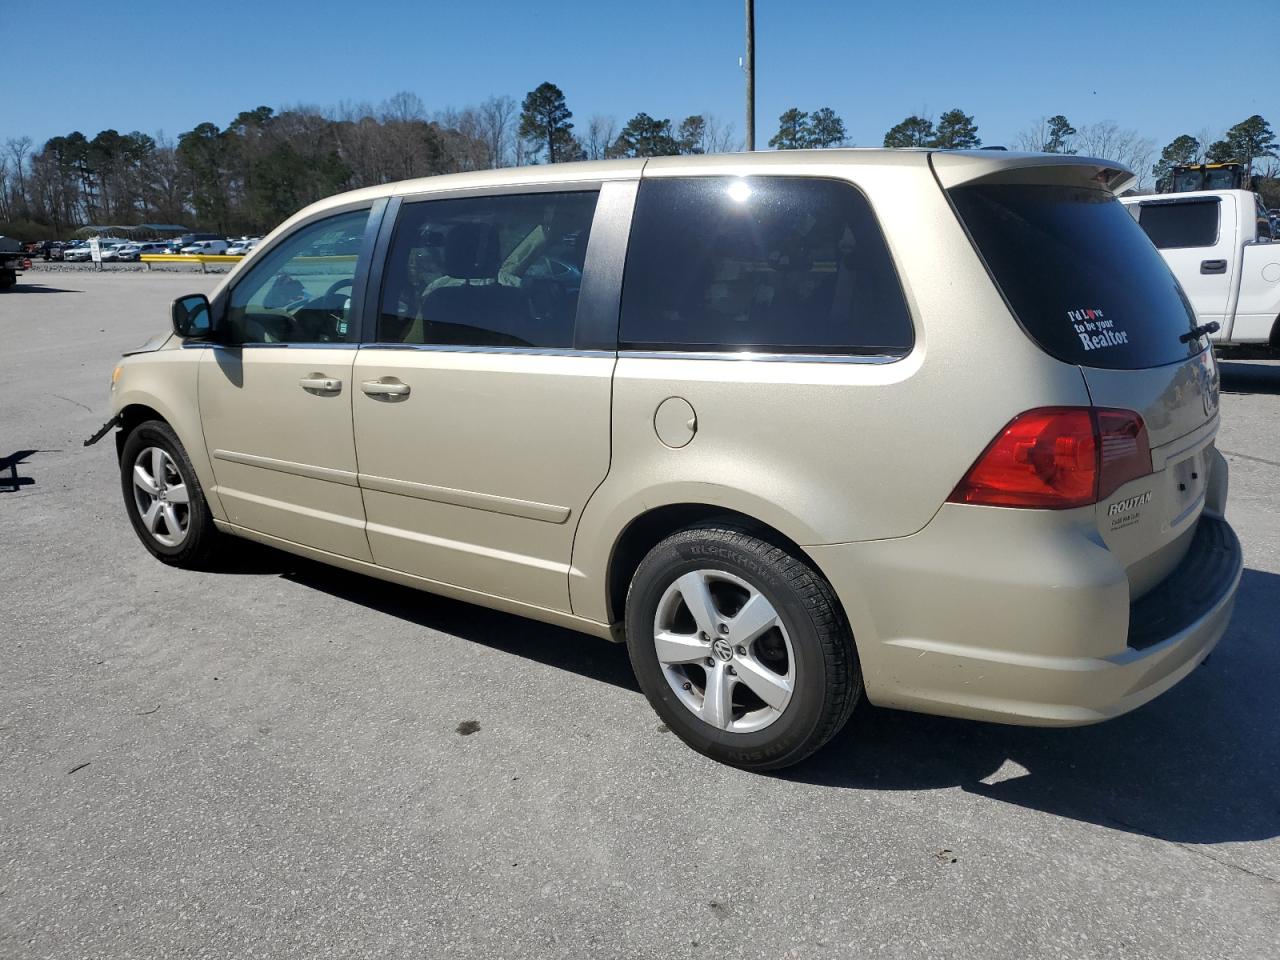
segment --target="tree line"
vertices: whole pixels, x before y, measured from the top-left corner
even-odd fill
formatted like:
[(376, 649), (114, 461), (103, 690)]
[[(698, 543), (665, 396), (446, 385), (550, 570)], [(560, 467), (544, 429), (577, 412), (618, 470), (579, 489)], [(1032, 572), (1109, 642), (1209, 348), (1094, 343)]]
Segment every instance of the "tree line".
[(0, 233), (28, 239), (62, 239), (82, 225), (180, 224), (230, 234), (261, 234), (308, 203), (345, 190), (432, 175), (535, 163), (685, 153), (724, 152), (742, 148), (733, 126), (703, 112), (675, 123), (640, 112), (620, 127), (612, 116), (593, 116), (583, 130), (576, 130), (563, 94), (553, 83), (543, 83), (519, 101), (509, 96), (492, 97), (476, 106), (430, 112), (415, 93), (399, 93), (377, 106), (347, 103), (331, 109), (300, 106), (277, 110), (264, 106), (241, 112), (225, 127), (206, 121), (174, 138), (107, 129), (90, 138), (78, 130), (36, 146), (29, 137), (9, 138), (0, 154)]
[[(430, 113), (417, 95), (403, 91), (379, 105), (345, 104), (329, 109), (300, 106), (277, 110), (264, 106), (241, 112), (225, 128), (206, 121), (172, 139), (137, 132), (102, 131), (91, 138), (78, 131), (52, 138), (37, 148), (28, 136), (8, 140), (0, 155), (0, 232), (26, 239), (62, 238), (81, 225), (157, 223), (192, 225), (228, 234), (264, 232), (307, 203), (345, 190), (423, 176), (507, 166), (577, 160), (725, 152), (742, 149), (734, 126), (703, 112), (675, 121), (639, 111), (620, 127), (612, 116), (597, 115), (578, 128), (560, 87), (545, 81), (518, 102), (510, 96), (491, 97), (479, 105)], [(1018, 135), (1012, 146), (1026, 150), (1094, 155), (1122, 162), (1139, 174), (1139, 185), (1166, 183), (1175, 164), (1227, 160), (1252, 163), (1269, 205), (1280, 206), (1280, 179), (1274, 163), (1258, 171), (1260, 161), (1278, 156), (1275, 137), (1267, 121), (1255, 115), (1231, 127), (1224, 136), (1182, 134), (1165, 147), (1156, 161), (1153, 141), (1108, 121), (1075, 127), (1061, 114), (1043, 118)], [(955, 107), (936, 118), (912, 114), (885, 132), (883, 146), (973, 149), (983, 146), (974, 117)], [(807, 111), (793, 106), (782, 113), (769, 146), (779, 150), (851, 146), (843, 119), (829, 106)]]

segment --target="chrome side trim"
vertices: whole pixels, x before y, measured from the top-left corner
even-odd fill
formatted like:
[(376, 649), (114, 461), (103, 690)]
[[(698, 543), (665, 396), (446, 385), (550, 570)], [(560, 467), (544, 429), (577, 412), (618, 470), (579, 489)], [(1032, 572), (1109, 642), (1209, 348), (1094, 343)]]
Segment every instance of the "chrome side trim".
[(880, 364), (899, 362), (909, 354), (898, 355), (874, 354), (859, 355), (852, 354), (761, 353), (746, 351), (653, 351), (620, 349), (618, 359), (662, 359), (777, 362)]
[(515, 355), (614, 358), (616, 352), (605, 350), (581, 350), (570, 347), (555, 348), (491, 346), (385, 343), (367, 343), (359, 345), (361, 350), (389, 350), (452, 353), (509, 354)]
[(368, 523), (365, 528), (370, 535), (379, 535), (420, 544), (439, 549), (492, 559), (507, 563), (544, 570), (563, 575), (570, 569), (566, 564), (466, 542), (445, 538), (378, 523)]
[(301, 477), (337, 483), (350, 486), (359, 486), (356, 473), (337, 469), (299, 463), (220, 449), (216, 449), (212, 452), (213, 458), (229, 462), (271, 470)]
[(358, 478), (359, 484), (364, 489), (410, 497), (557, 524), (562, 524), (569, 518), (571, 511), (570, 507), (565, 507), (402, 480), (375, 476), (361, 473)]
[(363, 529), (365, 521), (363, 516), (353, 517), (307, 507), (221, 486), (215, 486), (214, 489), (220, 498), (252, 504), (345, 527), (353, 529)]
[(363, 560), (348, 557), (249, 529), (227, 521), (214, 519), (215, 526), (222, 531), (359, 573), (398, 583), (411, 588), (428, 591), (578, 630), (606, 640), (619, 641), (620, 637), (613, 633), (609, 625), (574, 615), (568, 612), (537, 606), (395, 570)]
[(238, 344), (208, 343), (203, 345), (219, 350), (263, 349), (284, 349), (288, 348), (303, 349), (343, 349), (354, 350), (360, 345), (355, 342), (294, 342), (282, 343), (251, 342)]
[[(617, 176), (579, 179), (553, 180), (502, 184), (432, 187), (413, 192), (397, 191), (397, 195), (405, 205), (440, 200), (484, 198), (491, 196), (511, 196), (574, 192), (598, 192), (605, 183), (621, 179), (636, 179), (639, 175), (640, 169), (618, 171)], [(401, 187), (406, 184), (392, 184)]]

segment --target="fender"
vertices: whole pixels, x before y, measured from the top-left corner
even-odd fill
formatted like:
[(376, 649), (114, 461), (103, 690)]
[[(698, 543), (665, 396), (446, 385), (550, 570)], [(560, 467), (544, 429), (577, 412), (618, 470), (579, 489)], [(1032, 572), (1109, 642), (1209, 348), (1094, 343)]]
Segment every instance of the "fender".
[(607, 479), (584, 508), (575, 536), (569, 578), (571, 608), (576, 615), (600, 622), (608, 622), (608, 590), (609, 568), (615, 548), (624, 532), (637, 518), (663, 507), (686, 505), (706, 506), (750, 517), (772, 528), (798, 544), (815, 542), (816, 532), (799, 517), (776, 504), (740, 488), (703, 481), (677, 481), (648, 486), (615, 501)]
[(127, 357), (122, 361), (120, 374), (112, 393), (111, 405), (113, 416), (122, 418), (128, 408), (138, 406), (152, 409), (174, 430), (188, 455), (215, 519), (226, 520), (226, 514), (216, 494), (214, 474), (205, 443), (198, 402), (198, 369), (207, 353), (205, 349), (178, 346), (145, 354), (143, 362), (133, 362)]

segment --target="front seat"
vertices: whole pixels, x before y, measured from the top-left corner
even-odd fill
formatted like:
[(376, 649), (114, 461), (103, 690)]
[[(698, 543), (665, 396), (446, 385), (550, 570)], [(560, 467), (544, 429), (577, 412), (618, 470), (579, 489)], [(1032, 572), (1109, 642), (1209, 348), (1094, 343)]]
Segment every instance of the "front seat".
[(447, 276), (464, 282), (456, 285), (442, 285), (427, 293), (421, 306), (428, 343), (505, 346), (537, 346), (527, 339), (531, 317), (528, 298), (519, 288), (499, 284), (497, 278), (501, 260), (498, 230), (492, 223), (462, 222), (454, 225), (446, 237), (444, 248), (444, 268)]

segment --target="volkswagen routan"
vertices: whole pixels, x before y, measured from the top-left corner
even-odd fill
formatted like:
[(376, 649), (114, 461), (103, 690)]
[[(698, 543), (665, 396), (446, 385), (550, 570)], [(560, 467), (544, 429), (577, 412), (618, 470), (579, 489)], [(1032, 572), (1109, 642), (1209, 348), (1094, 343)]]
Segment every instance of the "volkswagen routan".
[(1228, 466), (1216, 448), (1219, 383), (1212, 348), (1169, 268), (1114, 195), (1132, 176), (1114, 163), (1090, 158), (986, 152), (821, 150), (563, 164), (452, 175), (357, 190), (311, 205), (273, 231), (211, 294), (175, 301), (171, 335), (125, 358), (113, 375), (112, 400), (125, 509), (142, 543), (161, 562), (197, 568), (242, 537), (354, 571), (626, 643), (639, 684), (662, 720), (696, 751), (742, 768), (779, 768), (801, 760), (836, 734), (862, 698), (885, 707), (1020, 724), (1086, 725), (1133, 709), (1172, 687), (1206, 657), (1226, 630), (1242, 568), (1240, 545), (1224, 517)]

